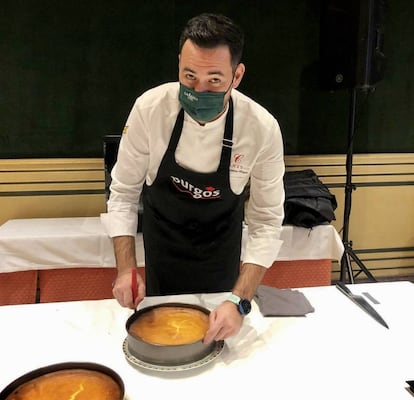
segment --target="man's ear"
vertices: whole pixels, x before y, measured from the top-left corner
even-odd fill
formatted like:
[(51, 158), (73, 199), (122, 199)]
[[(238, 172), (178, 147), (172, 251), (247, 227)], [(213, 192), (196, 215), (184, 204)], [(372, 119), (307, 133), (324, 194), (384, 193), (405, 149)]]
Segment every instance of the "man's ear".
[(245, 66), (243, 63), (239, 63), (237, 67), (236, 68), (234, 75), (234, 79), (232, 87), (236, 89), (239, 85), (244, 75), (245, 71)]

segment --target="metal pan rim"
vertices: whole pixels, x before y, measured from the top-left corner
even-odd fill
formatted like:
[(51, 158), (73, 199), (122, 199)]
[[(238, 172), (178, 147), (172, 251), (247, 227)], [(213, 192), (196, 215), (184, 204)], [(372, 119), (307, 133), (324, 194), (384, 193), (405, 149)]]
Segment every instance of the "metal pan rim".
[(20, 376), (5, 387), (0, 393), (0, 400), (4, 400), (18, 387), (32, 380), (49, 373), (65, 370), (78, 369), (90, 370), (103, 373), (115, 380), (121, 390), (121, 396), (120, 400), (124, 399), (125, 387), (122, 378), (113, 370), (105, 365), (91, 362), (77, 362), (74, 361), (70, 362), (65, 362), (53, 364), (38, 368), (28, 372)]

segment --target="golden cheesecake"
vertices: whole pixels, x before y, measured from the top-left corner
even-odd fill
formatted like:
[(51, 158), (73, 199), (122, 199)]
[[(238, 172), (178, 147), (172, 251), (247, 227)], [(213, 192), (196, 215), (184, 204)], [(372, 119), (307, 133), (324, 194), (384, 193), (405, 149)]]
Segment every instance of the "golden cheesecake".
[(5, 400), (121, 400), (122, 392), (118, 383), (111, 377), (101, 372), (84, 369), (67, 369), (49, 373), (33, 379), (16, 388)]
[(140, 315), (129, 327), (129, 333), (147, 343), (159, 345), (180, 345), (193, 343), (203, 339), (208, 328), (209, 324), (209, 319), (208, 314), (196, 308), (176, 306), (160, 306), (151, 309)]

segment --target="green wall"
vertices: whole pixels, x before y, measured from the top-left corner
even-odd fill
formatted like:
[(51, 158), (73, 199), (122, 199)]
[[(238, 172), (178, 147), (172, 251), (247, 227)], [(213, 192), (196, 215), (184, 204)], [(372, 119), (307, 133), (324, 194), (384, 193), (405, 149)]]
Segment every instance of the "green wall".
[[(268, 108), (280, 122), (285, 142), (285, 154), (325, 154), (346, 152), (349, 108), (349, 91), (326, 92), (320, 89), (317, 82), (320, 5), (318, 0), (238, 1), (170, 0), (148, 1), (144, 0), (124, 1), (2, 0), (0, 20), (0, 158), (59, 157), (102, 157), (103, 135), (120, 132), (136, 97), (145, 90), (162, 82), (177, 80), (177, 45), (179, 34), (186, 20), (197, 13), (208, 11), (224, 13), (238, 21), (246, 33), (245, 63), (248, 70), (239, 89)], [(414, 152), (414, 2), (410, 0), (388, 0), (384, 50), (387, 57), (386, 76), (371, 95), (359, 94), (357, 128), (354, 145), (355, 153)]]

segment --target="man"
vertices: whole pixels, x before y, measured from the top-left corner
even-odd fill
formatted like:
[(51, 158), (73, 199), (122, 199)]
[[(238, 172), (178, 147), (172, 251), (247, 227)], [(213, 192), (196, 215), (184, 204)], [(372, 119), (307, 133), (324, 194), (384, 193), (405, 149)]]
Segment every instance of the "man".
[[(283, 219), (283, 179), (284, 169), (282, 137), (277, 121), (262, 107), (236, 90), (244, 76), (245, 66), (240, 62), (244, 41), (240, 28), (229, 19), (221, 15), (203, 14), (191, 19), (183, 30), (180, 40), (179, 67), (179, 82), (165, 84), (148, 91), (138, 98), (128, 118), (120, 144), (117, 162), (112, 171), (111, 193), (106, 216), (109, 234), (113, 239), (118, 273), (112, 293), (122, 306), (133, 308), (147, 295), (218, 292), (231, 291), (232, 296), (210, 313), (210, 326), (205, 338), (206, 343), (227, 338), (238, 333), (255, 292), (266, 270), (274, 261), (281, 245), (279, 238)], [(131, 271), (136, 268), (135, 247), (138, 202), (142, 191), (143, 203), (143, 233), (145, 253), (146, 283), (138, 275), (138, 296), (133, 300), (131, 289)], [(247, 209), (248, 235), (243, 264), (240, 270), (241, 238), (246, 196), (246, 188), (249, 183), (250, 193)]]

